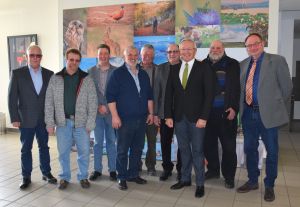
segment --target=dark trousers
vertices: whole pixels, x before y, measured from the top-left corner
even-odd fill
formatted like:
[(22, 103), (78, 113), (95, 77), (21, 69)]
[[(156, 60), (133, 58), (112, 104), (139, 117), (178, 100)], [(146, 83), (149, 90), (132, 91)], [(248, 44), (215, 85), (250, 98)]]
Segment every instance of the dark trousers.
[(254, 109), (245, 105), (242, 119), (242, 123), (244, 136), (244, 151), (246, 155), (246, 162), (248, 174), (249, 181), (252, 185), (258, 183), (258, 178), (260, 174), (260, 170), (258, 168), (259, 152), (258, 154), (259, 139), (260, 135), (265, 147), (267, 152), (266, 163), (266, 176), (264, 180), (265, 187), (274, 187), (275, 181), (277, 177), (278, 171), (278, 152), (279, 148), (278, 143), (278, 127), (266, 128), (262, 122), (260, 115), (259, 109)]
[[(171, 172), (173, 169), (174, 164), (172, 163), (171, 158), (171, 145), (173, 136), (174, 128), (170, 128), (165, 124), (165, 120), (163, 119), (161, 119), (160, 132), (161, 141), (162, 159), (162, 166), (165, 172), (166, 171)], [(181, 160), (180, 151), (178, 147), (177, 156), (177, 161), (176, 168), (177, 172), (180, 172), (181, 170)]]
[(156, 138), (158, 131), (158, 127), (154, 124), (150, 125), (147, 125), (146, 127), (147, 145), (147, 150), (145, 162), (146, 165), (149, 170), (153, 170), (155, 169), (156, 161)]
[(237, 120), (235, 119), (231, 121), (225, 118), (218, 118), (214, 119), (210, 118), (207, 123), (205, 137), (205, 156), (208, 162), (207, 168), (209, 172), (219, 174), (220, 172), (220, 165), (218, 149), (218, 137), (222, 147), (222, 155), (221, 168), (224, 179), (233, 180), (235, 176), (237, 162), (236, 147), (237, 125)]
[(40, 168), (43, 175), (47, 175), (51, 171), (50, 164), (50, 159), (48, 143), (48, 133), (47, 131), (44, 123), (39, 123), (36, 127), (32, 128), (20, 128), (20, 134), (21, 132), (20, 140), (22, 145), (21, 152), (22, 177), (30, 178), (32, 170), (32, 148), (34, 137), (35, 135), (37, 140), (39, 151)]
[[(145, 140), (146, 118), (140, 118), (133, 120), (126, 120), (122, 121), (122, 125), (117, 131), (117, 153), (116, 168), (118, 172), (118, 179), (125, 180), (129, 178), (133, 178), (138, 177), (138, 173), (139, 165)], [(129, 165), (128, 162), (128, 151), (129, 153)]]

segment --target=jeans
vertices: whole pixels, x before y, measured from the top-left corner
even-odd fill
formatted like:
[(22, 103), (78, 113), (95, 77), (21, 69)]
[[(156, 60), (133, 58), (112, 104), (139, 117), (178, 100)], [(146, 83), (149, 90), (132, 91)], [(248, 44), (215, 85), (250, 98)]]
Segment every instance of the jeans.
[(77, 179), (79, 180), (88, 179), (89, 157), (89, 151), (90, 143), (89, 136), (87, 132), (85, 127), (75, 128), (74, 125), (74, 121), (70, 119), (66, 119), (66, 125), (62, 127), (57, 127), (56, 131), (57, 139), (57, 144), (59, 155), (59, 160), (61, 168), (61, 171), (59, 175), (60, 178), (69, 182), (71, 180), (70, 159), (70, 154), (73, 141), (75, 141), (77, 148), (77, 158), (78, 168)]
[[(171, 172), (172, 172), (174, 164), (172, 163), (171, 158), (171, 147), (173, 136), (174, 128), (170, 128), (165, 124), (165, 120), (163, 119), (161, 119), (160, 132), (161, 142), (162, 160), (162, 164), (164, 171)], [(180, 151), (178, 148), (177, 153), (177, 161), (176, 168), (179, 173), (181, 170), (181, 160)]]
[(48, 144), (48, 132), (47, 132), (45, 124), (43, 122), (39, 122), (35, 128), (20, 128), (20, 134), (21, 132), (20, 140), (22, 144), (21, 153), (22, 177), (30, 178), (32, 170), (32, 148), (34, 136), (36, 135), (39, 151), (40, 169), (43, 175), (47, 175), (51, 172), (50, 161), (49, 149)]
[(205, 150), (205, 156), (208, 162), (207, 168), (210, 173), (220, 174), (220, 165), (218, 147), (218, 140), (219, 138), (222, 148), (222, 157), (221, 166), (223, 177), (227, 180), (234, 180), (236, 171), (237, 160), (236, 149), (237, 123), (237, 119), (231, 120), (231, 121), (226, 118), (210, 118), (207, 123), (206, 127), (205, 136), (204, 146)]
[(181, 171), (182, 176), (181, 181), (184, 182), (191, 182), (191, 177), (192, 165), (194, 166), (194, 170), (196, 175), (196, 186), (204, 186), (204, 156), (203, 147), (205, 128), (197, 128), (195, 123), (189, 122), (185, 116), (181, 121), (175, 123), (175, 132), (177, 137), (178, 145), (180, 150), (182, 162), (182, 166)]
[(117, 171), (116, 170), (116, 138), (115, 131), (112, 127), (112, 123), (111, 116), (109, 115), (105, 116), (101, 116), (97, 115), (96, 122), (96, 126), (94, 130), (95, 137), (95, 141), (93, 149), (94, 151), (94, 170), (100, 172), (102, 172), (103, 167), (102, 163), (103, 147), (104, 138), (105, 136), (106, 144), (106, 149), (108, 160), (108, 168), (109, 172)]
[(270, 128), (265, 128), (262, 122), (259, 111), (258, 109), (254, 109), (245, 105), (244, 114), (243, 112), (242, 122), (244, 137), (244, 149), (246, 156), (246, 160), (249, 182), (249, 183), (254, 184), (258, 184), (258, 177), (260, 174), (258, 167), (259, 153), (258, 155), (259, 137), (261, 136), (263, 142), (265, 146), (267, 152), (266, 165), (266, 176), (264, 180), (265, 187), (274, 187), (275, 179), (277, 178), (278, 158), (278, 127)]
[(149, 170), (153, 170), (155, 169), (156, 161), (156, 138), (158, 131), (158, 127), (154, 124), (150, 125), (147, 125), (146, 127), (147, 145), (147, 150), (145, 162), (146, 165)]
[[(122, 125), (117, 131), (118, 134), (117, 139), (117, 159), (116, 166), (118, 173), (118, 179), (123, 180), (134, 178), (138, 177), (139, 173), (139, 165), (145, 140), (146, 120), (145, 116), (144, 118), (140, 118), (133, 120), (122, 120)], [(128, 163), (128, 150), (129, 152), (129, 166)]]

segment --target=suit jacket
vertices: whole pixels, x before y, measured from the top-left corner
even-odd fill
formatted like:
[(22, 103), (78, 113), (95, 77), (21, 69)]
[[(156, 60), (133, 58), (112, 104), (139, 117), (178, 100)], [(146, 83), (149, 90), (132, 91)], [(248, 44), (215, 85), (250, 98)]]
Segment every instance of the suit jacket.
[[(270, 128), (279, 126), (284, 124), (288, 122), (289, 118), (288, 119), (287, 103), (291, 94), (292, 90), (292, 82), (290, 76), (289, 69), (286, 61), (284, 57), (277, 55), (273, 54), (265, 53), (262, 61), (260, 69), (258, 86), (257, 93), (260, 116), (263, 123), (266, 128)], [(248, 57), (240, 63), (241, 71), (240, 77), (241, 87), (240, 107), (241, 117), (242, 117), (244, 108), (245, 100), (245, 89), (247, 72), (252, 57)]]
[(213, 65), (208, 56), (204, 61), (204, 62), (208, 63), (213, 71), (216, 79), (216, 69), (221, 68), (225, 69), (226, 73), (225, 80), (225, 85), (224, 106), (224, 110), (225, 110), (232, 107), (237, 115), (239, 110), (240, 94), (240, 66), (238, 61), (234, 59), (229, 57), (225, 54), (217, 63), (214, 64)]
[[(116, 68), (114, 66), (110, 65), (110, 69), (109, 67), (107, 77), (106, 83), (105, 90), (104, 89), (105, 93), (103, 94), (102, 94), (99, 88), (100, 80), (100, 69), (95, 66), (91, 68), (90, 68), (88, 72), (90, 76), (93, 80), (94, 81), (97, 94), (98, 102), (98, 106), (101, 105), (106, 105), (108, 110), (106, 97), (106, 91), (108, 83), (113, 72)], [(98, 111), (98, 115), (100, 115), (99, 111), (97, 110)]]
[(165, 98), (165, 118), (173, 118), (177, 122), (182, 120), (184, 115), (190, 122), (195, 123), (199, 119), (208, 120), (209, 114), (214, 96), (214, 92), (215, 80), (212, 72), (207, 64), (199, 61), (195, 60), (187, 81), (186, 89), (183, 89), (179, 76), (181, 64), (174, 65), (170, 66), (170, 72), (168, 78), (166, 89)]
[(26, 66), (12, 71), (11, 82), (10, 80), (9, 91), (8, 104), (11, 122), (20, 122), (20, 127), (27, 128), (32, 128), (36, 126), (40, 122), (44, 123), (44, 114), (45, 96), (48, 85), (50, 79), (54, 72), (42, 67), (42, 74), (43, 84), (40, 92), (38, 95), (35, 89), (34, 84), (32, 80), (28, 66)]

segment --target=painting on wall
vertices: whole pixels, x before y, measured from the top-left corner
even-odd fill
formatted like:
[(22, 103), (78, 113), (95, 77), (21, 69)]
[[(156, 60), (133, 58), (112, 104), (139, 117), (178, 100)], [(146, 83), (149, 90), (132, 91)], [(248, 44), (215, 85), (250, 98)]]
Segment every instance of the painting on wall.
[(136, 5), (135, 11), (134, 32), (134, 36), (156, 36), (163, 35), (167, 36), (175, 34), (175, 1), (160, 1), (162, 2), (145, 3), (141, 3)]
[(29, 34), (29, 35), (9, 36), (7, 38), (8, 45), (9, 69), (9, 74), (11, 74), (11, 71), (20, 67), (27, 65), (26, 55), (26, 51), (27, 47), (33, 44), (38, 44), (37, 39), (37, 34)]
[(267, 45), (268, 39), (268, 30), (269, 8), (269, 0), (242, 0), (244, 1), (236, 0), (222, 0), (221, 7), (221, 15), (222, 23), (220, 36), (225, 45), (229, 47), (244, 47), (244, 40), (247, 35), (254, 32), (261, 34)]

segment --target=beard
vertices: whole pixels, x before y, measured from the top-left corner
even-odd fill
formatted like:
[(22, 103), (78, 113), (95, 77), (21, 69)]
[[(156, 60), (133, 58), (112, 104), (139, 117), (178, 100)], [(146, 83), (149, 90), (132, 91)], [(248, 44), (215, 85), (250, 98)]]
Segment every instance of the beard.
[(220, 60), (224, 55), (224, 53), (219, 54), (215, 54), (209, 53), (209, 57), (212, 62), (216, 62)]

